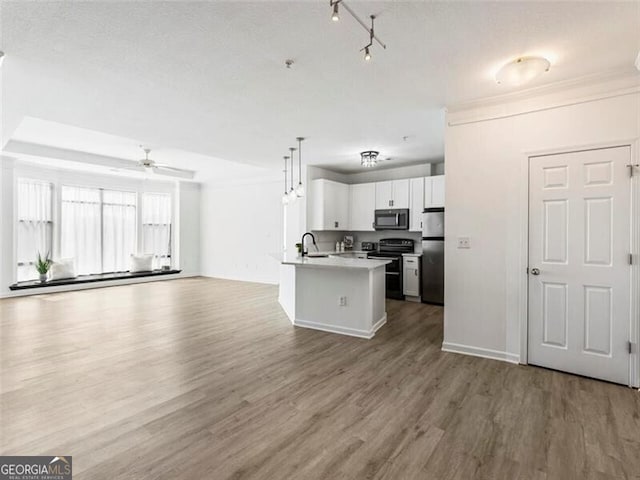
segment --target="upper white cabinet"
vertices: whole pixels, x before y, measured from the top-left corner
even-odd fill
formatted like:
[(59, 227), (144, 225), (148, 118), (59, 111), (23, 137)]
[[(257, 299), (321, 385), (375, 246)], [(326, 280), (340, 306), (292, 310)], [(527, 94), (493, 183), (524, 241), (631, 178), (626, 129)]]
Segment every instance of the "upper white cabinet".
[(410, 216), (409, 231), (422, 231), (422, 215), (424, 207), (425, 191), (425, 178), (419, 177), (421, 178), (414, 178), (410, 179)]
[(401, 180), (397, 180), (378, 182), (375, 185), (376, 200), (375, 204), (377, 209), (404, 208), (409, 208), (409, 179), (403, 179)]
[(316, 179), (311, 182), (308, 200), (310, 204), (309, 229), (314, 230), (363, 231), (374, 231), (374, 210), (397, 209), (404, 208), (409, 209), (409, 231), (422, 232), (422, 215), (424, 208), (437, 207), (444, 207), (445, 191), (444, 175), (415, 178), (349, 185), (326, 179)]
[(376, 183), (366, 183), (364, 184), (354, 184), (349, 186), (350, 194), (350, 217), (349, 226), (351, 231), (374, 231), (373, 222), (374, 224), (374, 214), (376, 199)]
[(424, 208), (439, 207), (445, 207), (445, 176), (443, 175), (436, 176), (425, 177), (424, 182)]
[(325, 179), (317, 179), (312, 181), (312, 186), (311, 199), (312, 203), (311, 212), (311, 230), (349, 230), (349, 185)]

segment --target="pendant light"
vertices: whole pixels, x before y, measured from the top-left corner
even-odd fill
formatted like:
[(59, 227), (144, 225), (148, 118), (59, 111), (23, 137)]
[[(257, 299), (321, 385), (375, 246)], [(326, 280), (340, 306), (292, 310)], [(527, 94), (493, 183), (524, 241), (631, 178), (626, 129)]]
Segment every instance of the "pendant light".
[(332, 2), (333, 10), (332, 15), (331, 17), (332, 21), (336, 22), (340, 20), (339, 13), (339, 9), (338, 5), (340, 1), (341, 0), (336, 0)]
[(289, 198), (287, 188), (287, 162), (289, 157), (287, 156), (283, 156), (284, 162), (284, 177), (285, 181), (284, 186), (284, 193), (282, 197), (282, 204), (286, 206), (289, 202)]
[(301, 142), (306, 138), (302, 137), (297, 137), (296, 139), (298, 142), (298, 149), (299, 171), (299, 181), (298, 185), (296, 189), (296, 196), (300, 198), (304, 196), (304, 187), (301, 181)]
[(293, 185), (294, 167), (294, 151), (297, 149), (293, 147), (289, 147), (291, 163), (290, 188), (289, 195), (289, 199), (290, 203), (295, 201), (297, 198), (296, 192)]

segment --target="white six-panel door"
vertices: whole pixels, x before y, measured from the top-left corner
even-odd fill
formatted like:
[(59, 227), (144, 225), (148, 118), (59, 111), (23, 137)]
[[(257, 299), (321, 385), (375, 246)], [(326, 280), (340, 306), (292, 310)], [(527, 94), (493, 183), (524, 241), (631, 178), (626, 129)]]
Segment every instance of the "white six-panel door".
[(628, 342), (630, 337), (631, 271), (629, 256), (631, 249), (631, 186), (628, 166), (631, 162), (630, 146), (617, 147), (535, 157), (529, 158), (529, 300), (528, 363), (623, 384), (629, 384), (629, 361)]

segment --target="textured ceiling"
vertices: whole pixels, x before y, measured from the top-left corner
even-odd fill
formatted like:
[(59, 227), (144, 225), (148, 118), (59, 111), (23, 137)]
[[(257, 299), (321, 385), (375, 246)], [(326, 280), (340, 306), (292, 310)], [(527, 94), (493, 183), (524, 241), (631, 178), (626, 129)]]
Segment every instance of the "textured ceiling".
[[(328, 1), (280, 2), (1, 2), (1, 47), (7, 53), (2, 69), (3, 141), (7, 141), (25, 116), (133, 139), (154, 147), (194, 152), (204, 156), (276, 168), (298, 135), (309, 137), (304, 146), (305, 162), (357, 170), (359, 150), (378, 149), (398, 165), (443, 158), (444, 106), (512, 91), (493, 83), (491, 75), (496, 66), (518, 55), (541, 53), (552, 58), (553, 68), (532, 86), (633, 66), (640, 44), (640, 3), (504, 2), (348, 2), (364, 18), (377, 13), (376, 31), (389, 48), (374, 46), (372, 62), (365, 63), (359, 50), (367, 41), (367, 33), (344, 11), (338, 23), (331, 22)], [(290, 70), (283, 65), (287, 57), (296, 61)]]

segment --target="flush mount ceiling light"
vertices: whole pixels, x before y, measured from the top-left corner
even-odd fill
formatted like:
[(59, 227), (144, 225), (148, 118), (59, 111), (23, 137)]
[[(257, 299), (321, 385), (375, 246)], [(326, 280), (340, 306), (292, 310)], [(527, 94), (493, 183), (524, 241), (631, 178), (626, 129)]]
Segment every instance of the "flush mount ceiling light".
[(369, 33), (369, 43), (360, 50), (365, 52), (364, 58), (368, 62), (371, 58), (370, 50), (373, 45), (374, 40), (386, 50), (386, 45), (374, 34), (374, 21), (376, 17), (374, 15), (370, 15), (371, 23), (371, 27), (367, 26), (363, 20), (359, 18), (347, 4), (342, 0), (330, 0), (330, 5), (333, 9), (331, 19), (335, 22), (340, 21), (339, 12), (339, 5), (342, 5), (347, 12)]
[(5, 55), (4, 52), (0, 51), (0, 66), (2, 66), (3, 60)]
[(373, 167), (376, 165), (379, 152), (371, 150), (369, 151), (364, 151), (360, 153), (361, 157), (361, 166), (369, 168)]
[(520, 57), (502, 66), (495, 76), (495, 80), (499, 84), (518, 86), (529, 82), (540, 75), (549, 71), (551, 64), (546, 58), (534, 56)]

